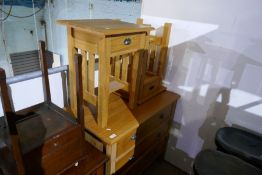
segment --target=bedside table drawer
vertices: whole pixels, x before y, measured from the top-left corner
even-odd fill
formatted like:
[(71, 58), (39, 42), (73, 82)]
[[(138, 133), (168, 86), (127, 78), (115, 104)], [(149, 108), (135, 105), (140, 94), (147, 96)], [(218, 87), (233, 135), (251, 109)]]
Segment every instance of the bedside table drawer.
[(118, 142), (117, 145), (116, 157), (118, 157), (125, 153), (132, 148), (136, 147), (135, 146), (136, 135), (136, 131), (134, 131), (130, 132), (130, 133), (125, 136), (127, 137), (125, 137)]
[(146, 34), (137, 34), (133, 35), (130, 35), (114, 37), (111, 38), (111, 52), (113, 55), (119, 52), (119, 53), (123, 54), (128, 53), (132, 51), (137, 50), (141, 48), (141, 44), (139, 43), (142, 41), (142, 37)]
[(141, 124), (137, 130), (137, 142), (138, 144), (146, 137), (156, 130), (163, 122), (168, 121), (169, 118), (170, 120), (171, 106), (169, 106), (167, 107), (152, 117), (147, 121), (146, 122)]
[(144, 85), (142, 93), (142, 98), (146, 98), (149, 97), (157, 91), (159, 90), (159, 86), (161, 85), (161, 81), (160, 77), (158, 77), (154, 79), (154, 81), (149, 82), (145, 84)]
[(119, 169), (125, 164), (129, 161), (134, 159), (134, 149), (130, 151), (125, 155), (118, 160), (117, 161), (115, 167), (116, 172), (118, 169)]

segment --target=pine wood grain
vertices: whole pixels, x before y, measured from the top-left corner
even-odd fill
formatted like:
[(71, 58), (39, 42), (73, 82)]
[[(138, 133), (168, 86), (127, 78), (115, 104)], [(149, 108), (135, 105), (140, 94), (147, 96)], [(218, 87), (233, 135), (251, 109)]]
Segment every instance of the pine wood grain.
[[(138, 127), (138, 122), (120, 97), (114, 94), (111, 94), (109, 100), (109, 113), (108, 124), (106, 128), (102, 128), (98, 126), (95, 119), (92, 115), (90, 111), (87, 107), (84, 108), (85, 112), (85, 126), (88, 131), (92, 133), (98, 138), (104, 142), (108, 144), (112, 144), (116, 142), (127, 135), (129, 133), (134, 130)], [(109, 135), (116, 134), (116, 137), (111, 139)]]
[(131, 23), (121, 21), (117, 20), (99, 19), (95, 19), (93, 20), (58, 20), (57, 23), (60, 24), (66, 25), (72, 27), (85, 31), (96, 34), (96, 35), (100, 36), (117, 35), (129, 33), (136, 33), (143, 32), (146, 30), (150, 31), (154, 28), (144, 25), (138, 25)]

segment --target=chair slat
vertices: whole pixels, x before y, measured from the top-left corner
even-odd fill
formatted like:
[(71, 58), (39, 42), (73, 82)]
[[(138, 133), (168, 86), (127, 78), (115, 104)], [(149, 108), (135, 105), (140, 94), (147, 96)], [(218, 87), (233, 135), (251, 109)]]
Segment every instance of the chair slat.
[(39, 42), (40, 54), (41, 68), (42, 72), (42, 76), (44, 92), (44, 97), (46, 102), (51, 102), (51, 97), (49, 81), (48, 74), (48, 70), (46, 56), (45, 46), (45, 42), (43, 41), (41, 41)]
[(88, 70), (87, 72), (88, 68), (87, 69), (88, 62), (87, 57), (87, 53), (88, 52), (84, 51), (81, 53), (82, 57), (82, 73), (83, 85), (83, 89), (84, 91), (88, 89), (88, 82), (87, 84), (88, 80)]
[(154, 67), (156, 59), (156, 50), (157, 48), (155, 44), (150, 44), (150, 54), (149, 58), (148, 71), (153, 72), (154, 72)]
[(120, 79), (120, 75), (121, 69), (120, 71), (121, 67), (121, 61), (120, 56), (116, 56), (115, 59), (115, 79), (119, 80)]
[[(76, 78), (76, 86), (77, 104), (77, 118), (80, 125), (81, 125), (82, 135), (84, 137), (85, 126), (84, 125), (84, 118), (83, 101), (83, 89), (82, 72), (82, 55), (78, 54), (76, 54), (74, 59), (75, 64)], [(85, 53), (84, 51), (83, 53)]]
[(95, 95), (94, 84), (95, 82), (94, 80), (95, 76), (94, 78), (95, 72), (95, 55), (92, 53), (88, 52), (88, 90), (91, 94)]
[(127, 82), (128, 71), (129, 61), (129, 55), (124, 55), (122, 58), (122, 66), (121, 79), (122, 81)]
[(95, 107), (97, 104), (97, 96), (87, 91), (83, 91), (83, 94), (84, 100), (94, 105)]

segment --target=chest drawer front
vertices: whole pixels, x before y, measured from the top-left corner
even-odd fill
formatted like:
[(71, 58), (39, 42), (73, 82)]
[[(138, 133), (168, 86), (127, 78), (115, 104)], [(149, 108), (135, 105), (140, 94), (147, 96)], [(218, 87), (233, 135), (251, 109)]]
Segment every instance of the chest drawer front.
[(41, 147), (41, 151), (42, 155), (44, 155), (51, 154), (49, 153), (60, 149), (66, 145), (70, 142), (76, 141), (80, 141), (82, 139), (79, 137), (81, 134), (81, 130), (80, 125), (78, 125), (71, 128), (68, 128), (66, 131), (62, 132), (59, 134), (50, 138), (46, 141), (44, 143)]
[(141, 142), (136, 146), (135, 152), (135, 156), (136, 158), (144, 154), (147, 150), (149, 148), (153, 145), (155, 145), (162, 141), (163, 139), (167, 137), (168, 133), (169, 124), (168, 122), (164, 122), (160, 127), (156, 128), (156, 129), (152, 134), (148, 136)]
[(64, 169), (73, 162), (77, 162), (82, 156), (82, 149), (79, 149), (81, 144), (81, 140), (79, 139), (73, 139), (69, 141), (64, 145), (59, 147), (59, 149), (53, 150), (52, 150), (47, 154), (43, 156), (43, 154), (41, 160), (39, 158), (40, 153), (41, 155), (41, 150), (36, 150), (25, 156), (25, 164), (27, 171), (28, 174), (40, 174), (39, 170), (45, 170), (45, 174), (56, 174)]
[(171, 110), (171, 106), (169, 106), (167, 107), (155, 115), (151, 117), (151, 118), (140, 125), (137, 131), (137, 143), (139, 144), (146, 136), (151, 134), (153, 132), (164, 122), (168, 121), (168, 120), (170, 117)]
[(126, 152), (132, 148), (136, 147), (135, 146), (136, 134), (136, 130), (133, 131), (128, 134), (122, 139), (117, 143), (117, 146), (116, 157), (122, 156), (121, 155), (126, 153)]
[[(125, 165), (118, 171), (117, 170), (116, 175), (133, 175), (140, 174), (160, 155), (165, 148), (165, 141), (163, 140), (149, 147), (143, 154), (143, 156), (137, 157), (135, 157), (134, 161), (131, 161), (129, 162)], [(164, 172), (163, 173), (164, 175)]]
[(141, 48), (142, 37), (146, 36), (144, 35), (146, 34), (135, 34), (133, 35), (126, 35), (122, 36), (114, 37), (111, 38), (111, 53), (114, 54), (118, 53), (125, 54), (122, 52), (128, 53), (132, 51), (133, 51), (137, 50)]

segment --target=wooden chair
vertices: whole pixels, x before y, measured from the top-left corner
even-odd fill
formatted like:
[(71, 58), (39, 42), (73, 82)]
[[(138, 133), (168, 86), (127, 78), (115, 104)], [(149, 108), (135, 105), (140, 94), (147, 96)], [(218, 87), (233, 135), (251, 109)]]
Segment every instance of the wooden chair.
[(6, 141), (12, 153), (16, 163), (17, 171), (18, 175), (29, 174), (57, 174), (63, 171), (77, 162), (85, 156), (83, 151), (85, 142), (84, 138), (83, 115), (76, 115), (81, 116), (76, 119), (71, 115), (60, 108), (51, 102), (51, 97), (49, 85), (47, 65), (45, 53), (45, 43), (40, 40), (40, 52), (43, 82), (44, 94), (45, 99), (44, 102), (20, 111), (14, 112), (6, 83), (6, 78), (5, 71), (0, 67), (0, 78), (1, 98), (8, 131), (8, 135), (10, 142)]
[[(150, 34), (148, 49), (145, 53), (143, 57), (141, 65), (141, 72), (140, 81), (138, 103), (140, 104), (154, 96), (159, 93), (165, 90), (165, 89), (162, 85), (162, 80), (164, 79), (166, 70), (167, 56), (168, 46), (172, 24), (170, 23), (166, 23), (161, 27), (162, 29), (162, 35), (155, 34), (155, 35)], [(143, 19), (137, 19), (137, 24), (146, 25), (144, 24), (143, 23)]]

